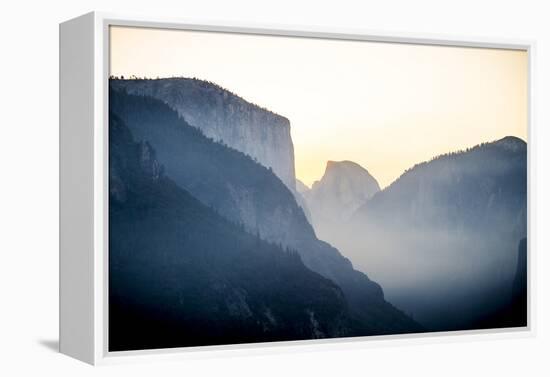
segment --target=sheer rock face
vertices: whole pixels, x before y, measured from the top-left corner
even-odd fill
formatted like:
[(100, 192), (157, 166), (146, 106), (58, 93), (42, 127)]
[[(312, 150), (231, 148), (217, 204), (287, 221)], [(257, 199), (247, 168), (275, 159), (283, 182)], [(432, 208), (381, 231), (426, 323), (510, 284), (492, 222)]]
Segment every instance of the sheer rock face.
[(348, 220), (351, 215), (369, 199), (380, 190), (378, 182), (372, 177), (368, 171), (356, 163), (349, 161), (328, 161), (324, 175), (321, 180), (314, 183), (312, 188), (304, 194), (305, 196), (315, 225), (319, 226), (325, 223), (339, 222)]
[(111, 87), (119, 90), (123, 89), (130, 94), (154, 97), (164, 102), (173, 109), (191, 125), (201, 130), (206, 136), (244, 153), (251, 157), (264, 166), (272, 169), (276, 176), (293, 192), (295, 191), (294, 149), (290, 133), (290, 124), (288, 119), (244, 100), (240, 97), (212, 83), (196, 79), (180, 78), (170, 78), (166, 79), (146, 80), (134, 79), (130, 80), (118, 79), (111, 79)]

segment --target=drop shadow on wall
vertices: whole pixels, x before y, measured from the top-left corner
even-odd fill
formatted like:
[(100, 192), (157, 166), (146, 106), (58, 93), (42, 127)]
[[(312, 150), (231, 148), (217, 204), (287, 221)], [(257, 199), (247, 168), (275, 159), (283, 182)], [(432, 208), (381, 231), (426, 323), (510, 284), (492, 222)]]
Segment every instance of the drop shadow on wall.
[(39, 344), (45, 348), (53, 352), (59, 353), (59, 340), (55, 339), (57, 340), (39, 340), (38, 343)]

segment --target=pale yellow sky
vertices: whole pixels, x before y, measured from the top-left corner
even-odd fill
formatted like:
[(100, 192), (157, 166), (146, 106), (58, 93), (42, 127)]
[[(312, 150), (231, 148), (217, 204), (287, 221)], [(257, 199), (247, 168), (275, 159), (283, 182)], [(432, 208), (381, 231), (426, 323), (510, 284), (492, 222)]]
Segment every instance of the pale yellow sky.
[(527, 115), (528, 103), (527, 86), (528, 64), (526, 51), (448, 47), (253, 35), (139, 28), (111, 27), (111, 75), (165, 77), (175, 76), (196, 77), (214, 82), (250, 101), (287, 117), (290, 121), (294, 145), (297, 177), (309, 185), (321, 177), (328, 160), (351, 160), (363, 165), (385, 188), (406, 169), (441, 153), (462, 149), (509, 135), (517, 136), (527, 141)]

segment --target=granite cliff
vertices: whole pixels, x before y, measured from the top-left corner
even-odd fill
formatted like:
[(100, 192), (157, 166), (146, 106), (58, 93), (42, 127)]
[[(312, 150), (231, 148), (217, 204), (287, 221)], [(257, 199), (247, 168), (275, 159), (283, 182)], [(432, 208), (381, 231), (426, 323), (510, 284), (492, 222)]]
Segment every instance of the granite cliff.
[(326, 167), (325, 172), (322, 178), (314, 183), (311, 189), (303, 194), (305, 198), (312, 216), (313, 224), (316, 229), (325, 225), (330, 226), (335, 222), (347, 221), (355, 211), (376, 193), (380, 190), (379, 184), (373, 176), (365, 169), (358, 164), (350, 161), (328, 161)]
[(294, 193), (295, 189), (294, 150), (290, 132), (290, 124), (288, 119), (247, 101), (235, 94), (213, 83), (197, 79), (187, 78), (139, 79), (121, 79), (111, 78), (110, 83), (111, 88), (125, 91), (129, 94), (152, 97), (161, 100), (174, 110), (192, 126), (201, 130), (204, 135), (230, 147), (244, 153), (266, 167), (271, 168), (277, 177)]

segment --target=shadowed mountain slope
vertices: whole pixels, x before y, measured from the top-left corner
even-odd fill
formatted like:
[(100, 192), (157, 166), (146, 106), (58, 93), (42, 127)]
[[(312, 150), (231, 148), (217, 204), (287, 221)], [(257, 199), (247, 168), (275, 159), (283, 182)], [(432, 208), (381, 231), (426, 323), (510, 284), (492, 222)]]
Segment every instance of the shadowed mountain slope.
[(357, 333), (361, 335), (421, 331), (421, 327), (401, 312), (385, 301), (381, 288), (364, 274), (353, 269), (352, 264), (330, 245), (318, 239), (290, 190), (271, 171), (242, 153), (205, 137), (199, 130), (191, 126), (173, 110), (161, 101), (150, 97), (132, 95), (111, 89), (110, 98), (110, 109), (126, 123), (137, 141), (147, 141), (156, 151), (158, 161), (164, 166), (166, 175), (178, 185), (225, 218), (236, 224), (241, 224), (246, 231), (264, 240), (296, 251), (308, 268), (335, 282), (344, 292)]
[(321, 338), (353, 335), (355, 331), (343, 292), (333, 282), (306, 268), (295, 251), (284, 250), (244, 231), (243, 227), (230, 222), (194, 198), (165, 175), (163, 167), (157, 162), (154, 149), (146, 141), (134, 142), (130, 132), (119, 118), (110, 114), (110, 145), (109, 298), (109, 351), (140, 349)]
[(522, 139), (507, 137), (494, 142), (482, 144), (464, 151), (444, 155), (414, 166), (388, 187), (376, 194), (361, 207), (347, 224), (330, 241), (352, 258), (360, 268), (382, 284), (389, 300), (429, 328), (446, 330), (492, 326), (484, 318), (506, 303), (517, 266), (517, 244), (527, 233), (527, 145)]

